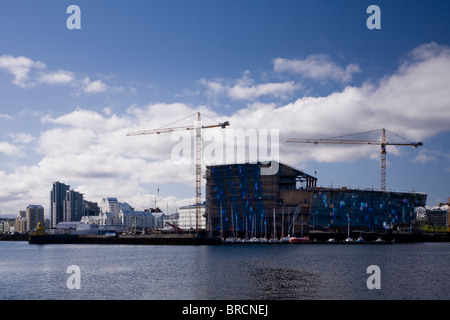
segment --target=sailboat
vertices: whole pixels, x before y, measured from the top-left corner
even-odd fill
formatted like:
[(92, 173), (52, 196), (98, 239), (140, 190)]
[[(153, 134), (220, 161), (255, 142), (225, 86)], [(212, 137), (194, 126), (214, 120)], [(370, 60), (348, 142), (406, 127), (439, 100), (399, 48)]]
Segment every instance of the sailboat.
[[(265, 212), (264, 209), (262, 215), (261, 213), (260, 226), (260, 235), (259, 242), (268, 242), (267, 236), (267, 232), (265, 220), (266, 216), (265, 217)], [(263, 221), (264, 223), (265, 229), (264, 238), (263, 236)], [(264, 221), (263, 219), (264, 217)]]
[[(309, 236), (307, 236), (303, 237), (303, 215), (301, 215), (301, 236), (300, 238), (296, 237), (291, 237), (289, 241), (290, 243), (295, 244), (300, 244), (309, 243), (311, 242)], [(294, 233), (294, 224), (293, 225), (293, 235)], [(296, 222), (292, 222), (294, 223)]]
[(255, 216), (257, 215), (253, 215), (252, 224), (252, 226), (251, 237), (249, 241), (252, 243), (256, 243), (260, 241), (259, 240), (256, 236), (256, 221)]
[(220, 204), (220, 238), (222, 241), (223, 242), (225, 240), (223, 232), (223, 218), (222, 205), (222, 201)]
[[(289, 243), (290, 237), (289, 231), (288, 229), (288, 234), (286, 237), (284, 234), (284, 206), (283, 204), (282, 219), (282, 235), (280, 239), (280, 242), (285, 243)], [(288, 214), (288, 224), (289, 222), (289, 212)]]
[(348, 214), (348, 222), (347, 235), (347, 239), (346, 237), (345, 242), (353, 242), (353, 240), (350, 236), (350, 217)]
[[(234, 220), (233, 208), (231, 206), (231, 212), (232, 230), (232, 236), (227, 238), (225, 241), (225, 242), (230, 243), (238, 242), (242, 242), (242, 240), (241, 239), (237, 237), (236, 229), (235, 225)], [(236, 224), (237, 226), (237, 222), (236, 220)], [(237, 217), (236, 218), (237, 220)]]
[(245, 216), (245, 238), (241, 240), (243, 241), (241, 242), (248, 242), (250, 241), (248, 237), (248, 222), (247, 213)]
[(275, 211), (275, 207), (273, 210), (273, 234), (272, 236), (269, 240), (270, 243), (278, 243), (279, 241), (276, 236), (276, 224)]

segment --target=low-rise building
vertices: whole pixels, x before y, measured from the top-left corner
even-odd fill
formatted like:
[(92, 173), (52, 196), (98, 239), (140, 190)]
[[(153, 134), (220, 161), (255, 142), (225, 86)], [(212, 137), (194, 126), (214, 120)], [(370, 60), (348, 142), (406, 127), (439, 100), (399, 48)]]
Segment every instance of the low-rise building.
[(18, 214), (14, 224), (14, 232), (24, 233), (27, 231), (27, 227), (26, 210), (20, 210)]
[(152, 213), (148, 211), (136, 211), (129, 209), (121, 209), (118, 216), (121, 224), (127, 228), (132, 229), (132, 228), (139, 229), (146, 229), (148, 228), (153, 229), (155, 226), (155, 219)]
[[(190, 205), (184, 206), (179, 208), (179, 212), (178, 227), (184, 230), (196, 230), (197, 226), (196, 219), (197, 219), (196, 214), (196, 205)], [(200, 208), (199, 215), (199, 224), (198, 228), (202, 229), (206, 229), (205, 205), (206, 203), (202, 203)]]

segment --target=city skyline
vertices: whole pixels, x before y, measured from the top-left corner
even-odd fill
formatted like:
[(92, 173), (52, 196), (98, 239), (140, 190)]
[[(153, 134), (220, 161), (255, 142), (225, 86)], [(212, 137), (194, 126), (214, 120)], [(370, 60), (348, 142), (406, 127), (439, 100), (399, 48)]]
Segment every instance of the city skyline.
[[(232, 125), (225, 130), (278, 130), (279, 140), (271, 147), (279, 149), (279, 160), (318, 178), (318, 186), (350, 186), (355, 189), (380, 188), (380, 146), (331, 146), (284, 143), (289, 138), (328, 138), (384, 128), (409, 141), (422, 141), (424, 146), (417, 148), (387, 146), (387, 190), (424, 192), (428, 194), (427, 205), (434, 206), (448, 199), (450, 188), (450, 113), (448, 84), (450, 80), (450, 42), (448, 14), (450, 6), (445, 0), (426, 3), (418, 1), (337, 2), (273, 1), (195, 1), (161, 1), (107, 2), (75, 1), (81, 9), (81, 30), (70, 30), (66, 26), (68, 2), (42, 3), (25, 1), (0, 3), (0, 28), (13, 31), (0, 34), (0, 196), (0, 216), (15, 215), (31, 203), (43, 205), (48, 219), (48, 191), (53, 181), (63, 181), (95, 203), (104, 197), (117, 197), (140, 210), (155, 206), (174, 210), (195, 202), (195, 164), (176, 164), (172, 156), (178, 140), (173, 141), (171, 134), (128, 138), (126, 132), (159, 128), (201, 111), (204, 124), (227, 121)], [(366, 27), (367, 9), (372, 3), (381, 7), (381, 30), (371, 30)], [(194, 125), (194, 119), (190, 118), (174, 125)], [(362, 139), (380, 139), (377, 135), (365, 134)], [(392, 134), (389, 139), (400, 139)]]

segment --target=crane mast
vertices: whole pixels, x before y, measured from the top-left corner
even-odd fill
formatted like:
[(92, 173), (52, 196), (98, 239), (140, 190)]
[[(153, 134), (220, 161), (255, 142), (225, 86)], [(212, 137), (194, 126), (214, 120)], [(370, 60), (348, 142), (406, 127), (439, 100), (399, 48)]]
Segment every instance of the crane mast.
[(196, 228), (196, 232), (199, 232), (200, 221), (201, 197), (201, 189), (202, 185), (201, 181), (202, 177), (201, 172), (201, 165), (202, 143), (202, 135), (201, 133), (203, 129), (213, 128), (220, 127), (224, 129), (225, 127), (230, 125), (228, 121), (227, 121), (213, 125), (206, 126), (202, 126), (201, 121), (201, 117), (200, 112), (197, 112), (197, 123), (193, 126), (186, 126), (167, 128), (163, 128), (148, 130), (131, 132), (127, 133), (127, 136), (147, 135), (152, 134), (170, 133), (171, 132), (187, 130), (195, 130), (195, 156), (196, 195), (196, 202), (195, 206), (196, 216), (195, 220)]
[(196, 137), (196, 147), (195, 145), (196, 151), (196, 204), (195, 208), (196, 212), (196, 231), (199, 232), (200, 218), (201, 193), (201, 156), (202, 144), (201, 146), (202, 141), (201, 132), (202, 128), (201, 127), (201, 122), (200, 113), (199, 111), (197, 116)]
[[(349, 140), (333, 138), (325, 139), (310, 139), (290, 138), (286, 141), (289, 143), (310, 143), (317, 144), (321, 143), (330, 144), (358, 144), (381, 145), (381, 190), (386, 192), (386, 145), (408, 146), (412, 146), (415, 148), (424, 144), (420, 142), (391, 143), (387, 141), (386, 134), (386, 129), (382, 128), (384, 129), (380, 129), (382, 132), (382, 136), (381, 141), (373, 140)], [(370, 131), (368, 132), (362, 132), (365, 133), (374, 132)], [(378, 129), (374, 131), (379, 131)], [(361, 134), (360, 132), (356, 134)]]

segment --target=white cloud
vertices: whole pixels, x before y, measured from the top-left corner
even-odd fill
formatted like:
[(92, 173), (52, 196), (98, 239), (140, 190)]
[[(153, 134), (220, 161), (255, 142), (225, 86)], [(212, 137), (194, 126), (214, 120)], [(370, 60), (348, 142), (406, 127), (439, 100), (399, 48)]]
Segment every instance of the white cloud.
[(13, 119), (13, 116), (12, 116), (8, 114), (0, 114), (0, 119), (4, 119), (9, 120)]
[(51, 123), (63, 126), (69, 126), (75, 128), (89, 129), (95, 131), (101, 131), (106, 129), (113, 130), (122, 127), (127, 120), (126, 118), (120, 118), (113, 113), (107, 114), (108, 117), (105, 117), (98, 113), (94, 111), (83, 109), (79, 109), (64, 115), (57, 118), (53, 118), (49, 116), (43, 116), (40, 120), (44, 123)]
[(34, 138), (32, 135), (24, 133), (12, 133), (8, 135), (13, 139), (14, 142), (19, 143), (27, 144), (35, 140), (35, 136)]
[[(125, 88), (119, 86), (115, 87), (110, 87), (100, 79), (93, 81), (87, 76), (80, 79), (76, 73), (67, 70), (47, 71), (47, 68), (45, 64), (39, 61), (34, 61), (31, 59), (23, 56), (17, 57), (9, 55), (0, 56), (0, 69), (3, 69), (14, 76), (13, 84), (23, 88), (28, 88), (36, 86), (37, 84), (56, 85), (63, 85), (73, 87), (78, 89), (77, 95), (81, 93), (93, 94), (106, 92), (108, 90), (113, 93), (121, 93), (125, 92)], [(133, 92), (132, 88), (129, 92)]]
[(103, 111), (105, 114), (106, 115), (111, 115), (112, 113), (112, 109), (109, 107), (105, 107), (104, 106)]
[(22, 56), (18, 57), (14, 57), (10, 55), (4, 55), (0, 57), (0, 68), (2, 68), (14, 76), (13, 84), (24, 88), (28, 87), (32, 85), (29, 80), (29, 76), (30, 72), (33, 68), (40, 69), (45, 69), (45, 64), (39, 61), (34, 61), (28, 58)]
[(44, 73), (40, 74), (38, 81), (42, 83), (51, 84), (49, 85), (56, 84), (67, 84), (71, 83), (74, 79), (73, 73), (66, 71), (60, 70), (56, 72)]
[(294, 82), (290, 81), (289, 82), (279, 83), (269, 83), (261, 84), (253, 86), (246, 86), (236, 85), (228, 89), (228, 92), (232, 99), (251, 100), (263, 96), (284, 97), (298, 89), (298, 86)]
[(22, 150), (21, 149), (20, 147), (7, 142), (0, 142), (0, 153), (4, 153), (5, 155), (12, 156), (16, 156), (21, 155)]
[(86, 77), (82, 80), (83, 90), (86, 93), (100, 93), (105, 92), (108, 88), (108, 86), (100, 80), (92, 81), (91, 81), (89, 77)]
[(413, 161), (422, 164), (424, 164), (431, 161), (435, 161), (436, 159), (435, 157), (431, 155), (426, 153), (426, 151), (422, 150), (420, 150), (418, 154), (418, 155), (413, 158)]
[(299, 74), (307, 78), (319, 80), (326, 80), (330, 79), (341, 82), (350, 82), (352, 79), (352, 75), (361, 71), (359, 66), (356, 64), (350, 64), (343, 68), (332, 61), (328, 54), (313, 54), (304, 59), (294, 59), (276, 58), (274, 61), (274, 71), (279, 72), (290, 72), (295, 74)]
[(293, 81), (289, 81), (280, 83), (274, 83), (272, 82), (260, 84), (255, 84), (255, 81), (250, 76), (250, 72), (245, 70), (243, 77), (234, 81), (234, 84), (224, 84), (224, 81), (220, 79), (207, 81), (208, 80), (203, 79), (199, 82), (208, 88), (208, 95), (212, 96), (225, 94), (232, 99), (239, 100), (254, 100), (261, 97), (284, 98), (288, 97), (301, 87)]

